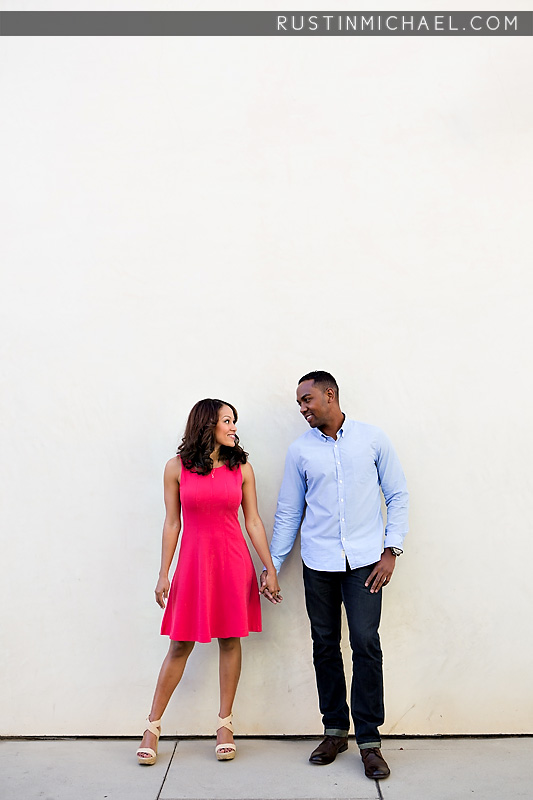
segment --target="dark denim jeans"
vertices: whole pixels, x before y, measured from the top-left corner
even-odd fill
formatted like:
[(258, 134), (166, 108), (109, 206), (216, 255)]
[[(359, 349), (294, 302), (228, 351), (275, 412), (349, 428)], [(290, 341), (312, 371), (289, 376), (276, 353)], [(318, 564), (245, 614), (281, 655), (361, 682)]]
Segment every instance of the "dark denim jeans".
[(307, 612), (310, 620), (313, 645), (313, 660), (315, 669), (320, 709), (326, 733), (341, 735), (350, 729), (349, 711), (346, 699), (346, 684), (340, 644), (341, 638), (341, 605), (344, 604), (347, 616), (352, 654), (351, 712), (355, 727), (356, 740), (359, 746), (380, 746), (378, 727), (383, 724), (384, 718), (382, 655), (378, 630), (381, 613), (382, 591), (372, 594), (364, 584), (374, 565), (343, 572), (327, 572), (310, 569), (304, 563), (303, 572)]

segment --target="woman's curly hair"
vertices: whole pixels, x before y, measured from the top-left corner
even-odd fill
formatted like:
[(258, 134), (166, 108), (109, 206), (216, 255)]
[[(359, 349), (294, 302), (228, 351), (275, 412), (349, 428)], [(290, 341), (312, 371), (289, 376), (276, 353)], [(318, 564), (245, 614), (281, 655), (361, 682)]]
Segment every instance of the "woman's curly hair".
[[(178, 448), (177, 453), (186, 469), (202, 475), (207, 475), (213, 470), (213, 462), (210, 455), (216, 448), (215, 429), (218, 422), (219, 413), (221, 406), (227, 406), (232, 409), (235, 423), (238, 418), (237, 411), (233, 405), (218, 399), (207, 398), (197, 402), (190, 412), (182, 441)], [(236, 434), (234, 447), (220, 445), (219, 459), (228, 466), (229, 470), (234, 469), (237, 465), (246, 463), (248, 455), (239, 445), (239, 439)]]

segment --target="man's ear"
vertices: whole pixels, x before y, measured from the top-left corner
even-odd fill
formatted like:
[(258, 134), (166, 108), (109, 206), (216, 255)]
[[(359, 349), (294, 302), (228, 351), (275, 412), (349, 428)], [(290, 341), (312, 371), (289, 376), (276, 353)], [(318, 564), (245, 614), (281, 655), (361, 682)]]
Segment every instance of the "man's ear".
[(328, 388), (327, 390), (326, 388), (326, 394), (328, 399), (328, 403), (334, 402), (335, 400), (335, 392), (332, 388)]

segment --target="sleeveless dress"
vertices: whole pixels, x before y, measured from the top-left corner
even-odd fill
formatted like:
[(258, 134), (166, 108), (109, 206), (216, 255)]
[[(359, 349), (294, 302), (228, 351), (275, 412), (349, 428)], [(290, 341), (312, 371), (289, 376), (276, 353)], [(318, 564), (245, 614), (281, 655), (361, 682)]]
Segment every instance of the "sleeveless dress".
[(181, 467), (180, 496), (183, 519), (183, 531), (179, 556), (162, 622), (161, 633), (177, 641), (209, 642), (213, 638), (244, 637), (251, 631), (258, 632), (262, 629), (259, 591), (254, 566), (238, 520), (238, 512), (242, 499), (242, 475), (240, 466), (231, 470), (225, 464), (206, 475), (200, 475)]

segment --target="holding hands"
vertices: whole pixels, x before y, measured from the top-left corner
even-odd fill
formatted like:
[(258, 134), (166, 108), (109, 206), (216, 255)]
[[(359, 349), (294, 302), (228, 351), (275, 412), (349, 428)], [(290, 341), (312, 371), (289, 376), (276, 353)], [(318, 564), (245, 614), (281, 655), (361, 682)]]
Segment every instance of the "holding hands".
[(277, 574), (275, 568), (273, 568), (268, 570), (264, 569), (260, 577), (260, 593), (272, 603), (275, 604), (281, 603), (283, 599), (280, 593), (280, 589), (277, 578)]

